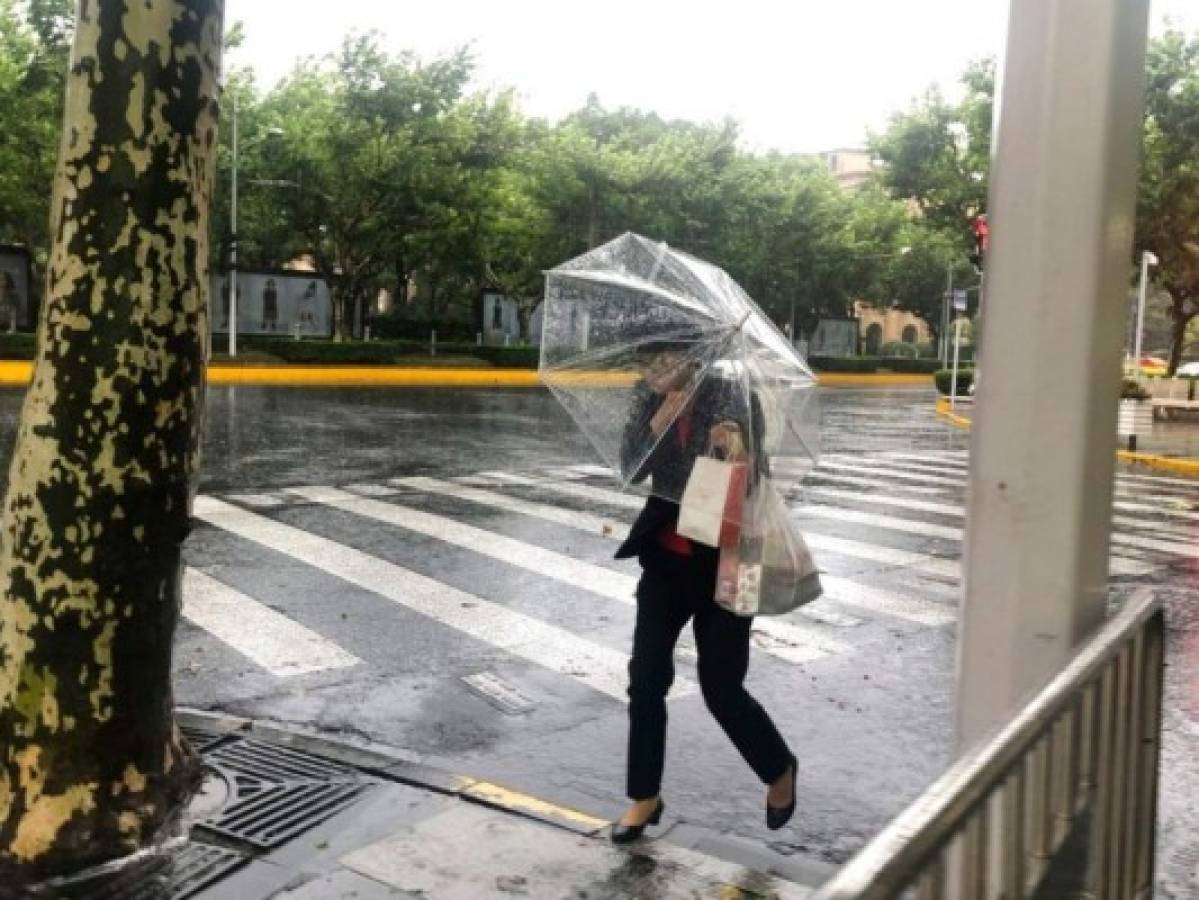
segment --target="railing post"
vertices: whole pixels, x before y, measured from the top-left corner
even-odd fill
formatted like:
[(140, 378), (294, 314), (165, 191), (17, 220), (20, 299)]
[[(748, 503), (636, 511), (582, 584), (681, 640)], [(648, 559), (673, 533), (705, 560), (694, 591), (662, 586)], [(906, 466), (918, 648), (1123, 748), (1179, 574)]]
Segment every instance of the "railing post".
[(957, 699), (958, 750), (963, 752), (1011, 715), (1025, 696), (1065, 665), (1073, 649), (1104, 620), (1118, 391), (1142, 117), (1149, 0), (1012, 0), (988, 211), (992, 232), (987, 274), (988, 308), (982, 357), (990, 363), (979, 384), (973, 430)]

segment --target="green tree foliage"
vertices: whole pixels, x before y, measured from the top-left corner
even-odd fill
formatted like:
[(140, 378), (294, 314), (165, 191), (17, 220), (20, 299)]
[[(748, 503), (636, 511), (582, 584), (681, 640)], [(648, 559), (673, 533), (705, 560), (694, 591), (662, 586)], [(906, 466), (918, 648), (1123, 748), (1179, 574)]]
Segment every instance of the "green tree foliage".
[(932, 89), (908, 110), (893, 116), (887, 130), (871, 139), (871, 147), (883, 164), (880, 181), (892, 196), (914, 203), (925, 223), (946, 232), (965, 248), (969, 238), (969, 223), (986, 208), (995, 80), (993, 61), (985, 60), (972, 63), (960, 80), (966, 94), (959, 103), (949, 103), (938, 89)]
[(1169, 371), (1175, 371), (1185, 351), (1188, 326), (1199, 314), (1199, 39), (1172, 30), (1151, 43), (1147, 60), (1148, 75), (1145, 122), (1145, 140), (1138, 201), (1137, 248), (1150, 250), (1158, 256), (1157, 283), (1169, 297), (1171, 328)]
[(38, 281), (45, 267), (49, 238), (50, 189), (58, 147), (59, 128), (62, 118), (65, 78), (73, 24), (74, 4), (69, 0), (35, 0), (23, 4), (13, 0), (0, 0), (0, 242), (26, 246), (34, 252)]

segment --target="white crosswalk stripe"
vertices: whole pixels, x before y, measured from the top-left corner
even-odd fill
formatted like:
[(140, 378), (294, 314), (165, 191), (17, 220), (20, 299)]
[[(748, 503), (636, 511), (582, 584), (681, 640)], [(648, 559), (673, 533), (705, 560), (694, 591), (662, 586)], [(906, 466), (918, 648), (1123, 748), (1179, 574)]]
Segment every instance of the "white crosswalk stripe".
[[(1143, 497), (1150, 496), (1183, 497), (1189, 496), (1194, 500), (1199, 500), (1199, 479), (1182, 479), (1163, 476), (1116, 472), (1117, 495)], [(964, 479), (969, 467), (965, 460), (935, 459), (911, 453), (888, 451), (875, 458), (881, 461), (890, 460), (902, 460), (905, 469), (941, 474), (960, 475)], [(866, 461), (871, 457), (853, 456), (835, 456), (832, 461)]]
[[(818, 504), (804, 504), (801, 509), (804, 514), (847, 522), (897, 530), (909, 533), (960, 541), (965, 534), (962, 528), (923, 522), (840, 507), (831, 507)], [(1193, 545), (1174, 541), (1158, 540), (1118, 531), (1113, 534), (1113, 544), (1152, 550), (1190, 558), (1196, 558), (1199, 554)], [(964, 518), (965, 510), (961, 506), (920, 501), (910, 501), (899, 498), (878, 498), (880, 504), (912, 509), (916, 509)], [(1143, 574), (1146, 570), (1143, 565), (1113, 556), (1111, 568), (1114, 574)], [(860, 496), (850, 497), (844, 492), (826, 490), (817, 487), (809, 490), (814, 494), (860, 500)]]
[[(482, 505), (549, 521), (579, 530), (620, 541), (626, 537), (629, 529), (627, 525), (579, 511), (565, 509), (547, 504), (532, 502), (493, 491), (425, 477), (393, 478), (393, 484), (466, 500)], [(860, 624), (862, 620), (828, 608), (827, 604), (816, 602), (797, 611), (800, 616), (834, 627), (853, 627)]]
[[(957, 579), (959, 570), (957, 562), (927, 554), (895, 549), (864, 542), (806, 532), (805, 539), (811, 548), (887, 565), (907, 567), (915, 572), (939, 578)], [(497, 481), (529, 487), (616, 507), (639, 510), (644, 504), (644, 499), (614, 490), (569, 482), (561, 482), (502, 472), (485, 473)]]
[[(306, 499), (408, 530), (412, 530), (586, 590), (625, 604), (633, 604), (637, 578), (523, 542), (406, 506), (361, 497), (329, 487), (301, 487), (288, 490)], [(807, 662), (825, 655), (849, 652), (849, 645), (806, 626), (774, 619), (758, 619), (753, 630), (761, 633), (760, 644), (769, 653), (791, 662)]]
[[(306, 486), (227, 495), (228, 501), (204, 495), (196, 499), (196, 516), (231, 536), (278, 552), (520, 659), (583, 684), (616, 699), (625, 700), (627, 656), (576, 633), (280, 520), (279, 508), (305, 503), (422, 535), (461, 553), (476, 554), (627, 607), (633, 605), (636, 576), (613, 563), (602, 564), (578, 557), (583, 534), (599, 540), (588, 553), (626, 538), (632, 517), (644, 506), (644, 491), (622, 492), (610, 469), (597, 465), (578, 465), (535, 472), (488, 471), (450, 478), (415, 476), (341, 486)], [(968, 456), (948, 449), (921, 455), (895, 451), (827, 455), (802, 487), (805, 503), (794, 512), (821, 568), (826, 596), (789, 616), (754, 620), (754, 642), (762, 651), (792, 665), (852, 654), (890, 619), (925, 628), (951, 626), (958, 612), (961, 550)], [(361, 659), (285, 614), (193, 567), (186, 571), (184, 613), (187, 619), (270, 674), (281, 679), (363, 665)], [(1113, 520), (1113, 575), (1142, 574), (1160, 565), (1161, 555), (1196, 558), (1188, 530), (1199, 512), (1176, 507), (1199, 496), (1199, 481), (1187, 498), (1181, 480), (1120, 481)], [(581, 537), (551, 541), (566, 552), (535, 544), (527, 526), (514, 538), (495, 511), (569, 529)], [(937, 553), (904, 548), (911, 536), (952, 542)], [(679, 660), (695, 662), (695, 650), (686, 638), (680, 643)], [(696, 690), (693, 681), (678, 680), (675, 696)]]
[(284, 678), (358, 665), (361, 661), (332, 642), (241, 592), (196, 569), (187, 567), (183, 578), (183, 615), (193, 624), (204, 629), (244, 656), (277, 677)]
[[(619, 700), (625, 699), (627, 656), (561, 629), (350, 547), (207, 496), (199, 496), (194, 503), (194, 516), (244, 539), (319, 568), (347, 582), (532, 663), (567, 676)], [(674, 694), (693, 691), (695, 684), (676, 678)]]

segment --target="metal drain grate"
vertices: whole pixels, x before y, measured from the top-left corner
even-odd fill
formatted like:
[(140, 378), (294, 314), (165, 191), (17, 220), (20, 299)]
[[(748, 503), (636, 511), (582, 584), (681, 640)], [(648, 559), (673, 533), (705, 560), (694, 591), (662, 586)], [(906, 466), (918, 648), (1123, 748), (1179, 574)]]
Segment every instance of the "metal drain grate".
[(353, 769), (303, 752), (250, 740), (240, 740), (219, 747), (206, 755), (206, 761), (211, 765), (254, 777), (270, 783), (282, 783), (299, 780), (304, 781), (314, 780), (321, 781), (355, 779), (358, 775)]
[(105, 889), (72, 896), (85, 897), (95, 900), (184, 900), (195, 895), (249, 861), (248, 856), (220, 847), (192, 841), (172, 856), (153, 865), (147, 870), (136, 873), (136, 883), (114, 883)]
[(230, 839), (246, 843), (260, 850), (271, 850), (291, 840), (351, 805), (368, 789), (366, 784), (347, 782), (278, 785), (269, 786), (248, 797), (231, 803), (217, 817), (200, 823), (197, 827)]
[(227, 735), (212, 733), (193, 726), (180, 726), (180, 730), (195, 751), (203, 754), (208, 750), (226, 739)]
[(303, 752), (249, 740), (240, 739), (221, 745), (206, 755), (206, 764), (225, 779), (231, 792), (230, 800), (219, 813), (199, 822), (196, 827), (231, 840), (247, 844), (259, 851), (271, 850), (289, 841), (348, 807), (371, 787), (372, 783), (362, 779), (354, 769)]

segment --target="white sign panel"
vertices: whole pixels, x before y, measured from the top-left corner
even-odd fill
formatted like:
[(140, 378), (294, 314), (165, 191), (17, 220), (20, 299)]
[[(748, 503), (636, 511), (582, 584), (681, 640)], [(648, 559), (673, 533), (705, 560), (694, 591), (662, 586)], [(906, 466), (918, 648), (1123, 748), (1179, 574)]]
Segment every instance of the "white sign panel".
[[(332, 309), (329, 288), (322, 278), (314, 274), (269, 274), (238, 272), (237, 331), (242, 335), (294, 336), (298, 328), (300, 336), (329, 336), (332, 332)], [(211, 296), (214, 333), (227, 334), (229, 330), (230, 298), (228, 276), (215, 275)]]

